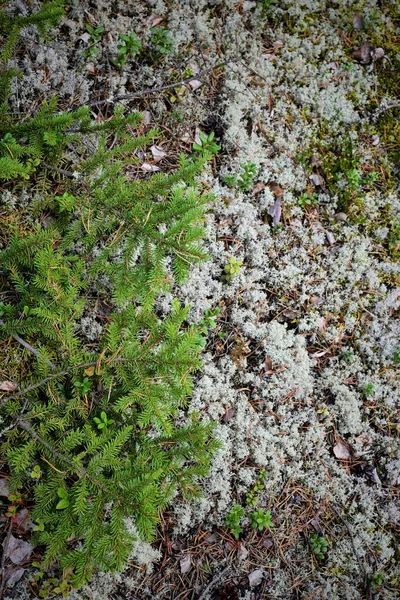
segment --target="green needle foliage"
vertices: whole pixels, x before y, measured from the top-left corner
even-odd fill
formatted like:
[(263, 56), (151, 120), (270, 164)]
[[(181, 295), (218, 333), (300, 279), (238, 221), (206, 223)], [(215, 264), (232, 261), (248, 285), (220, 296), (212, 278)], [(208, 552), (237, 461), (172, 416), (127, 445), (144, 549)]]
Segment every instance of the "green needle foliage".
[[(161, 319), (154, 307), (158, 295), (186, 277), (191, 265), (206, 258), (201, 243), (207, 198), (196, 188), (195, 179), (211, 156), (205, 152), (191, 160), (181, 156), (175, 173), (158, 174), (144, 180), (130, 176), (136, 165), (135, 153), (158, 137), (157, 130), (135, 136), (133, 132), (142, 122), (138, 113), (125, 115), (116, 109), (111, 120), (98, 124), (86, 106), (70, 113), (59, 110), (55, 97), (43, 105), (34, 117), (19, 119), (3, 109), (12, 73), (2, 70), (3, 117), (0, 121), (0, 170), (2, 178), (16, 194), (29, 185), (30, 195), (40, 181), (42, 190), (28, 208), (12, 214), (0, 239), (0, 342), (10, 344), (11, 336), (22, 338), (32, 346), (30, 355), (18, 342), (13, 341), (13, 353), (19, 355), (22, 376), (19, 392), (3, 395), (0, 408), (2, 425), (0, 453), (9, 469), (12, 497), (20, 498), (15, 510), (27, 503), (35, 524), (36, 542), (45, 546), (42, 567), (59, 566), (77, 587), (89, 581), (95, 569), (120, 570), (128, 557), (135, 537), (126, 529), (126, 517), (133, 518), (139, 536), (150, 541), (160, 513), (178, 489), (187, 499), (199, 495), (198, 480), (206, 474), (217, 445), (212, 438), (212, 424), (203, 424), (197, 415), (185, 416), (182, 410), (192, 389), (192, 373), (201, 367), (200, 353), (204, 343), (205, 325), (187, 326), (188, 308), (173, 300), (169, 315)], [(33, 16), (11, 22), (0, 12), (0, 27), (7, 25), (2, 66), (16, 44), (15, 32), (28, 23), (50, 24), (60, 15), (57, 2), (51, 2)], [(92, 314), (100, 306), (104, 327), (97, 342), (89, 344), (80, 332), (81, 317)]]

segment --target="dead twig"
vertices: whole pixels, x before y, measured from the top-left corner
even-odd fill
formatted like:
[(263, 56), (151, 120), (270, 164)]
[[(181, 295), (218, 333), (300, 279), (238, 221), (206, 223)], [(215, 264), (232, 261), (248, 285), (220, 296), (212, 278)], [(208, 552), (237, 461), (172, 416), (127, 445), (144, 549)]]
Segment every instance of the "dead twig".
[(214, 576), (213, 578), (205, 588), (202, 593), (198, 600), (206, 600), (208, 595), (218, 582), (231, 570), (231, 569), (230, 565), (222, 571)]

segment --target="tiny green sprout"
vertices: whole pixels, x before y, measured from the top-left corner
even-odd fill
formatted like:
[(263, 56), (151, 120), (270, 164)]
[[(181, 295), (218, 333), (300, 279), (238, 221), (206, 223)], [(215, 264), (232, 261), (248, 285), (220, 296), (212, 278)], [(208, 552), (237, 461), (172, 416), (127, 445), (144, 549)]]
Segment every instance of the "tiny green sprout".
[(352, 359), (354, 355), (352, 351), (348, 350), (344, 352), (343, 355), (344, 360), (348, 361), (352, 360)]
[(328, 550), (328, 542), (324, 537), (320, 537), (315, 534), (310, 534), (310, 543), (315, 556), (320, 560), (324, 559), (326, 554)]
[(240, 274), (240, 269), (243, 264), (243, 260), (239, 260), (234, 257), (230, 257), (228, 262), (224, 267), (225, 279), (229, 280), (233, 279), (236, 275)]
[(102, 411), (100, 415), (100, 418), (96, 417), (93, 419), (97, 426), (99, 430), (108, 428), (107, 427), (107, 426), (113, 424), (115, 421), (113, 419), (109, 419), (104, 411)]
[(129, 57), (135, 57), (138, 53), (141, 47), (141, 42), (138, 38), (135, 32), (131, 32), (129, 35), (120, 34), (119, 37), (121, 43), (117, 45), (117, 56), (114, 62), (116, 66), (123, 67), (125, 66)]
[(393, 362), (395, 365), (399, 365), (400, 363), (400, 345), (395, 351), (393, 355)]
[(362, 177), (361, 173), (358, 169), (354, 168), (349, 171), (348, 171), (346, 175), (349, 188), (353, 191), (357, 189), (360, 186)]
[(219, 151), (221, 147), (214, 142), (215, 133), (211, 132), (208, 136), (204, 133), (200, 131), (199, 134), (200, 143), (193, 143), (193, 150), (200, 153), (208, 153), (214, 155)]
[(96, 46), (97, 42), (101, 40), (102, 35), (101, 35), (104, 31), (104, 27), (102, 26), (95, 28), (88, 24), (86, 26), (86, 30), (89, 34), (89, 47), (82, 52), (82, 56), (93, 59), (100, 52)]
[(201, 332), (203, 333), (207, 333), (209, 329), (216, 329), (216, 323), (215, 319), (220, 313), (219, 307), (212, 309), (207, 309), (204, 314), (202, 321), (199, 323)]
[[(33, 527), (33, 531), (41, 531), (41, 532), (45, 530), (45, 526), (43, 522), (39, 520), (35, 526)], [(39, 562), (38, 565), (39, 566), (40, 566)], [(33, 566), (35, 566), (34, 564)]]
[(225, 184), (229, 187), (233, 187), (236, 185), (237, 179), (235, 175), (231, 174), (228, 174), (224, 176), (223, 180)]
[(239, 504), (235, 504), (232, 508), (228, 513), (225, 522), (226, 526), (229, 527), (230, 532), (234, 537), (235, 539), (239, 539), (239, 536), (243, 529), (240, 526), (240, 522), (241, 518), (244, 514), (244, 510)]
[(57, 510), (61, 510), (67, 508), (69, 505), (68, 493), (65, 489), (60, 487), (57, 491), (57, 494), (60, 499), (56, 507)]
[(90, 389), (92, 385), (92, 383), (86, 375), (80, 383), (80, 381), (76, 381), (74, 382), (74, 386), (80, 390), (83, 396), (85, 396)]
[(237, 184), (240, 191), (244, 192), (248, 192), (250, 189), (254, 179), (257, 174), (257, 166), (251, 162), (240, 164), (243, 171), (239, 176), (237, 180)]
[(152, 28), (150, 31), (150, 42), (152, 49), (153, 55), (163, 56), (170, 52), (174, 50), (173, 42), (169, 34), (168, 30), (162, 29)]
[(43, 474), (39, 465), (35, 465), (33, 469), (30, 474), (32, 478), (34, 478), (39, 479), (42, 475)]
[(372, 383), (368, 383), (364, 385), (363, 390), (364, 394), (367, 395), (373, 395), (375, 390), (374, 386)]
[(259, 509), (249, 514), (249, 516), (251, 521), (251, 525), (252, 529), (257, 529), (260, 531), (268, 527), (273, 527), (273, 523), (271, 519), (271, 511), (265, 511), (265, 513), (263, 509)]
[(316, 193), (312, 193), (311, 195), (304, 193), (306, 194), (301, 194), (298, 199), (298, 204), (303, 208), (307, 208), (305, 207), (311, 206), (318, 203), (318, 198)]
[(384, 576), (382, 572), (377, 572), (372, 575), (370, 575), (370, 577), (371, 583), (373, 587), (378, 587), (382, 585), (383, 585), (384, 581), (385, 581)]
[(258, 501), (258, 492), (264, 489), (266, 474), (266, 469), (261, 469), (258, 477), (254, 485), (248, 493), (246, 497), (246, 504), (249, 506), (256, 506)]

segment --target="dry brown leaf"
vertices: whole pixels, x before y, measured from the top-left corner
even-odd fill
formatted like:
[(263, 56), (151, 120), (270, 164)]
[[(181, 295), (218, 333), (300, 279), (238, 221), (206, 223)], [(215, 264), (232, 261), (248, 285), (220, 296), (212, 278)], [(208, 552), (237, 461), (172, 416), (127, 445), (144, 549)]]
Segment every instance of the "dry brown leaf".
[(3, 391), (12, 392), (18, 389), (18, 384), (14, 383), (10, 381), (0, 381), (0, 390)]
[(163, 151), (161, 147), (154, 145), (150, 148), (152, 154), (155, 161), (159, 161), (160, 160), (168, 154), (164, 151)]
[(351, 459), (351, 453), (349, 448), (347, 444), (342, 440), (338, 440), (334, 447), (333, 446), (333, 450), (335, 457), (341, 460), (347, 460)]
[(180, 561), (180, 569), (182, 574), (189, 572), (191, 568), (191, 556), (188, 552)]
[(253, 571), (248, 575), (248, 576), (250, 587), (255, 587), (261, 584), (262, 580), (264, 576), (263, 572), (261, 569), (257, 569)]
[(6, 558), (10, 558), (13, 563), (17, 565), (28, 559), (33, 551), (33, 547), (30, 543), (23, 540), (15, 537), (12, 534), (8, 540), (6, 537), (3, 543), (3, 547), (5, 554)]
[(155, 165), (153, 165), (148, 163), (144, 163), (141, 165), (141, 169), (147, 172), (151, 172), (160, 171), (160, 168)]
[(7, 497), (8, 497), (9, 493), (10, 493), (9, 488), (8, 480), (5, 478), (0, 478), (0, 496)]
[(363, 29), (364, 25), (364, 20), (362, 16), (358, 13), (356, 13), (353, 18), (353, 25), (354, 29), (359, 30)]
[(6, 570), (5, 574), (5, 578), (7, 587), (11, 588), (12, 587), (21, 579), (25, 571), (26, 570), (20, 567), (15, 569), (16, 568), (11, 567)]

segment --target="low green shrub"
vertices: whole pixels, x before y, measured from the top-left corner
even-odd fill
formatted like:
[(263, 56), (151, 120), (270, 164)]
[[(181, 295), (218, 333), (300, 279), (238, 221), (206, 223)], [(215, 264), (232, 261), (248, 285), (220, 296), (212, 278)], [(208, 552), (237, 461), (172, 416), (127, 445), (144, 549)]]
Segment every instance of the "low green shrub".
[[(195, 179), (211, 156), (205, 151), (192, 160), (181, 156), (175, 173), (131, 178), (129, 169), (137, 169), (136, 151), (152, 143), (159, 133), (154, 130), (135, 136), (133, 131), (141, 124), (141, 116), (116, 109), (110, 120), (98, 123), (86, 106), (72, 112), (60, 111), (55, 97), (43, 104), (35, 116), (22, 118), (9, 112), (6, 97), (15, 72), (5, 69), (21, 27), (31, 23), (53, 23), (60, 15), (58, 3), (53, 2), (31, 17), (11, 19), (0, 12), (0, 29), (4, 38), (0, 135), (0, 167), (2, 178), (15, 195), (27, 190), (32, 199), (27, 209), (13, 210), (0, 239), (0, 288), (1, 300), (0, 343), (9, 345), (13, 338), (13, 354), (19, 364), (19, 391), (1, 394), (0, 454), (10, 473), (9, 517), (27, 507), (35, 524), (34, 542), (45, 547), (41, 568), (59, 567), (72, 585), (79, 586), (90, 580), (95, 569), (120, 570), (129, 556), (135, 535), (127, 530), (126, 517), (133, 519), (139, 537), (151, 540), (161, 511), (178, 489), (187, 499), (199, 495), (198, 479), (206, 474), (217, 444), (212, 437), (213, 424), (203, 424), (195, 413), (187, 417), (181, 412), (192, 389), (192, 373), (201, 367), (200, 355), (207, 327), (187, 324), (188, 310), (174, 298), (169, 316), (161, 318), (154, 308), (157, 296), (187, 276), (190, 265), (206, 258), (201, 242), (208, 197), (198, 189)], [(89, 316), (102, 322), (96, 338), (89, 341), (82, 333), (81, 318)], [(41, 194), (34, 194), (40, 181)]]

